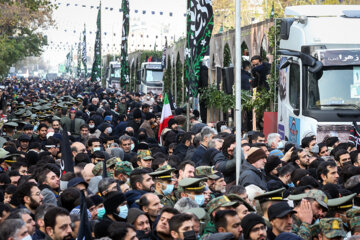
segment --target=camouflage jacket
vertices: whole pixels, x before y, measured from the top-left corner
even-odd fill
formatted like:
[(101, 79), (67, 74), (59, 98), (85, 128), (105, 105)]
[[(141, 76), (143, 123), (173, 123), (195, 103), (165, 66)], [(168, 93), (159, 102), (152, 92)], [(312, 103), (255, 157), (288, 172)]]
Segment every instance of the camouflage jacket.
[(311, 229), (311, 225), (303, 222), (295, 215), (293, 215), (293, 223), (292, 232), (296, 234), (305, 240), (312, 240)]
[(161, 205), (162, 204), (165, 208), (165, 206), (170, 207), (174, 207), (175, 203), (175, 197), (174, 197), (171, 195), (165, 196), (157, 192), (154, 193), (160, 198)]

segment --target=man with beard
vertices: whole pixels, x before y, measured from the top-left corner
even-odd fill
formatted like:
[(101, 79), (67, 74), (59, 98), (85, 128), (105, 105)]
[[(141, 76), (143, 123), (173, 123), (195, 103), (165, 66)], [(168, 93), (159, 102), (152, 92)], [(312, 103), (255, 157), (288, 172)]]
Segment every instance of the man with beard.
[(153, 237), (153, 239), (158, 240), (171, 240), (171, 238), (169, 224), (170, 219), (175, 215), (179, 214), (179, 213), (176, 209), (172, 208), (164, 207), (160, 213), (159, 220), (154, 226)]
[(128, 213), (127, 223), (128, 223), (134, 226), (138, 234), (142, 234), (142, 237), (145, 238), (151, 233), (151, 229), (149, 219), (147, 215), (142, 211), (136, 208), (132, 208), (130, 209), (129, 210), (129, 215)]
[(133, 120), (130, 120), (128, 126), (133, 128), (134, 130), (134, 136), (137, 137), (138, 131), (142, 123), (142, 114), (140, 109), (136, 108), (133, 112)]
[(124, 135), (119, 138), (120, 147), (124, 150), (124, 161), (130, 161), (131, 158), (136, 155), (136, 153), (132, 151), (131, 147), (132, 143), (132, 140), (130, 136), (128, 135)]
[(19, 145), (18, 150), (18, 151), (25, 154), (29, 149), (29, 144), (31, 140), (31, 139), (32, 138), (25, 134), (22, 134), (18, 139), (20, 147)]
[(46, 236), (47, 239), (56, 240), (68, 240), (72, 239), (72, 224), (69, 213), (66, 209), (58, 207), (54, 207), (54, 208), (49, 209), (46, 213), (44, 217)]
[(245, 240), (266, 240), (267, 238), (267, 234), (265, 220), (260, 216), (254, 213), (251, 213), (244, 217), (245, 218), (241, 221), (241, 225), (243, 229), (243, 236)]
[(243, 229), (242, 229), (241, 225), (241, 221), (236, 211), (232, 210), (220, 210), (222, 211), (218, 211), (215, 215), (214, 222), (217, 232), (232, 232), (235, 237), (235, 239), (240, 239), (242, 234)]
[(28, 209), (32, 214), (34, 217), (36, 209), (42, 204), (43, 198), (43, 197), (37, 185), (33, 182), (26, 182), (18, 186), (17, 190), (15, 194), (19, 203), (21, 204), (20, 207), (24, 207)]
[(289, 206), (287, 202), (283, 201), (275, 204), (270, 207), (268, 211), (269, 220), (272, 226), (272, 227), (268, 229), (267, 233), (268, 237), (269, 240), (274, 240), (277, 236), (283, 232), (292, 232), (292, 228), (293, 220), (292, 215), (297, 212), (295, 211)]
[(54, 133), (60, 133), (61, 135), (60, 126), (60, 121), (58, 120), (53, 120), (52, 123), (52, 128), (54, 129)]
[(301, 194), (293, 195), (289, 195), (288, 200), (294, 200), (294, 210), (298, 213), (292, 214), (293, 221), (292, 232), (296, 234), (305, 239), (309, 239), (311, 235), (311, 225), (318, 219), (324, 218), (326, 216), (328, 209), (327, 203), (328, 199), (324, 192), (316, 189), (312, 189), (305, 193)]
[(7, 220), (10, 219), (20, 219), (24, 221), (27, 228), (28, 233), (32, 236), (35, 232), (35, 223), (33, 219), (30, 215), (31, 214), (30, 211), (24, 208), (21, 209), (18, 209), (12, 212), (7, 218)]
[(146, 130), (146, 133), (149, 138), (151, 138), (155, 139), (155, 134), (153, 128), (152, 130), (152, 125), (155, 123), (156, 119), (156, 118), (155, 114), (151, 113), (146, 113), (146, 120), (141, 124), (140, 128), (142, 128)]
[(40, 184), (41, 194), (44, 196), (43, 201), (44, 203), (48, 203), (56, 205), (57, 203), (58, 191), (60, 186), (60, 182), (59, 178), (54, 172), (49, 169), (45, 169), (40, 173), (38, 179), (38, 183)]
[(310, 159), (309, 155), (307, 151), (303, 149), (294, 149), (291, 155), (290, 162), (292, 162), (295, 168), (308, 169), (308, 168), (310, 164)]
[(137, 203), (135, 201), (139, 199), (140, 199), (140, 197), (146, 193), (150, 192), (154, 192), (155, 188), (155, 186), (154, 182), (152, 178), (149, 174), (150, 173), (148, 170), (144, 169), (135, 169), (130, 175), (130, 185), (132, 189), (131, 191), (126, 192), (126, 197), (130, 208), (135, 207), (139, 207)]
[(213, 189), (211, 189), (213, 192), (215, 198), (223, 195), (226, 191), (226, 183), (224, 177), (224, 176), (221, 172), (217, 172), (214, 174), (218, 176), (218, 179), (215, 180), (213, 187)]

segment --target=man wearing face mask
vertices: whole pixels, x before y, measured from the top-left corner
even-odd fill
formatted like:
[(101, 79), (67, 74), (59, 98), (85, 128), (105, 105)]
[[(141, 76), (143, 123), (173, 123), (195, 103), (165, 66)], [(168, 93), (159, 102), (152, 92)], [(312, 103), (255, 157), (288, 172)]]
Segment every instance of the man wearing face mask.
[(169, 224), (171, 239), (178, 240), (195, 240), (196, 238), (195, 231), (193, 230), (193, 226), (192, 217), (190, 214), (182, 213), (183, 214), (179, 214), (175, 215), (170, 219)]
[(204, 192), (206, 187), (204, 183), (207, 179), (205, 178), (184, 178), (178, 182), (178, 191), (180, 194), (181, 198), (186, 197), (188, 197), (195, 201), (199, 206), (200, 207), (204, 204), (205, 200)]
[(109, 225), (113, 222), (119, 221), (120, 222), (126, 222), (126, 221), (128, 214), (128, 209), (126, 199), (124, 194), (119, 192), (111, 192), (107, 197), (104, 202), (104, 205), (106, 213), (101, 221), (95, 225), (94, 231), (95, 235), (96, 238), (100, 238), (102, 237), (109, 236), (107, 229)]
[(164, 206), (170, 207), (174, 207), (175, 203), (175, 199), (172, 193), (173, 193), (174, 188), (174, 184), (172, 184), (172, 172), (176, 170), (168, 165), (164, 165), (156, 170), (155, 172), (150, 173), (150, 175), (154, 178), (155, 186), (155, 194), (158, 195), (161, 200), (161, 204)]

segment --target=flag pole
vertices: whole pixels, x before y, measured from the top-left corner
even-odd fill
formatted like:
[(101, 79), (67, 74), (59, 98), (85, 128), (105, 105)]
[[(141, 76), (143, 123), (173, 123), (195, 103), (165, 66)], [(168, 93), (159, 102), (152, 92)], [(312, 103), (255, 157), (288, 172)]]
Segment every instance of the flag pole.
[(235, 38), (236, 60), (236, 64), (235, 68), (236, 72), (236, 93), (235, 91), (236, 99), (235, 117), (236, 119), (236, 157), (235, 155), (236, 161), (236, 184), (238, 184), (240, 175), (241, 167), (241, 157), (242, 153), (241, 149), (241, 0), (236, 0), (236, 21)]

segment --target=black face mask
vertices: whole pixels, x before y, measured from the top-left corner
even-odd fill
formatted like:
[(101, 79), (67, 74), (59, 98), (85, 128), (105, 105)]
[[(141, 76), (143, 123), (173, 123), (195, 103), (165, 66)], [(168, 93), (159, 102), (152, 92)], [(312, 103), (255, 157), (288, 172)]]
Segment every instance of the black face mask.
[(184, 236), (184, 240), (194, 240), (198, 239), (196, 237), (195, 231), (191, 230), (191, 231), (184, 232), (183, 235)]

